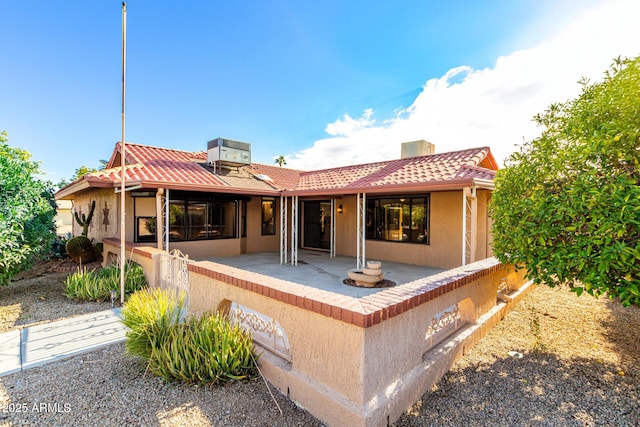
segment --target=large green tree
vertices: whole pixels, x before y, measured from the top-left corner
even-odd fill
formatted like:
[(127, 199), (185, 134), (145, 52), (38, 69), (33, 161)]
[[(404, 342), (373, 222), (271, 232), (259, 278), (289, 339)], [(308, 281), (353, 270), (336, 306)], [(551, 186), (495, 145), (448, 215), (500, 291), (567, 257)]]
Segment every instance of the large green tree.
[(55, 225), (53, 220), (56, 205), (53, 196), (52, 184), (41, 180), (36, 176), (40, 173), (39, 164), (31, 160), (31, 154), (25, 150), (8, 146), (8, 137), (6, 132), (0, 132), (0, 285), (7, 285), (13, 276), (30, 267), (36, 257), (49, 250), (50, 244), (55, 235)]
[(617, 59), (599, 83), (582, 80), (582, 92), (577, 98), (561, 104), (552, 105), (535, 119), (543, 128), (542, 136), (523, 145), (520, 150), (509, 158), (506, 167), (498, 172), (492, 204), (494, 247), (496, 255), (501, 261), (524, 265), (530, 277), (538, 283), (545, 283), (551, 286), (566, 284), (579, 295), (583, 292), (596, 296), (603, 294), (620, 298), (623, 305), (640, 304), (640, 57), (630, 60)]

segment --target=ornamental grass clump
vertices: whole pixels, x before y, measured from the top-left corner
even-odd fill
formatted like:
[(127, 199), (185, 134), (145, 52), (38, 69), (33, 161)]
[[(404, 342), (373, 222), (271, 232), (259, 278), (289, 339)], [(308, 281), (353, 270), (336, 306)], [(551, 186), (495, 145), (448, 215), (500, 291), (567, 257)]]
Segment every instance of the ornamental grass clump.
[[(106, 301), (111, 299), (111, 290), (116, 291), (117, 298), (120, 298), (120, 265), (114, 264), (98, 271), (94, 270), (89, 270), (85, 267), (77, 269), (76, 272), (67, 277), (66, 281), (65, 294), (68, 298), (89, 301)], [(132, 294), (136, 291), (144, 288), (147, 284), (142, 267), (138, 264), (133, 262), (127, 262), (125, 265), (125, 298)]]
[(183, 381), (188, 383), (220, 384), (232, 380), (239, 380), (251, 377), (255, 374), (255, 361), (258, 356), (254, 353), (251, 335), (238, 326), (231, 323), (228, 319), (217, 314), (205, 313), (199, 318), (184, 319), (184, 295), (177, 296), (172, 292), (159, 289), (137, 291), (122, 308), (123, 322), (129, 329), (125, 346), (128, 352), (146, 359), (151, 372), (169, 381)]
[(129, 329), (125, 346), (129, 353), (149, 359), (153, 349), (161, 345), (165, 340), (170, 330), (178, 325), (184, 316), (184, 294), (177, 296), (172, 292), (156, 288), (151, 290), (147, 289), (136, 292), (132, 295), (122, 309), (123, 323)]
[(231, 324), (227, 319), (217, 315), (207, 314), (198, 319), (192, 318), (184, 323), (176, 325), (170, 329), (162, 342), (152, 352), (149, 362), (149, 367), (151, 371), (167, 380), (179, 380), (189, 383), (220, 384), (233, 380), (240, 380), (254, 376), (255, 370), (253, 347), (251, 335), (239, 327)]

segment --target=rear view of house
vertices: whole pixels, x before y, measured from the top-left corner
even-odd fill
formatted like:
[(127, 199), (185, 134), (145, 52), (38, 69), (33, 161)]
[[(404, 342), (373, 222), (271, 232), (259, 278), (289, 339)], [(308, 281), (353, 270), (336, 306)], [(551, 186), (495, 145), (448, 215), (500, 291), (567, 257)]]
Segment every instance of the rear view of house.
[[(127, 143), (126, 156), (126, 241), (166, 249), (179, 249), (194, 260), (269, 251), (280, 251), (282, 261), (296, 263), (299, 248), (327, 251), (332, 255), (353, 256), (361, 267), (366, 259), (385, 260), (450, 269), (492, 255), (488, 207), (497, 165), (488, 146), (435, 154), (434, 146), (424, 140), (402, 144), (402, 158), (392, 160), (313, 171), (301, 171), (251, 162), (251, 144), (219, 138), (207, 143), (207, 151), (191, 152)], [(119, 206), (121, 146), (117, 143), (105, 170), (88, 174), (58, 191), (57, 200), (72, 200), (76, 212), (83, 213), (96, 200), (96, 212), (88, 234), (97, 242), (107, 238), (120, 238)]]

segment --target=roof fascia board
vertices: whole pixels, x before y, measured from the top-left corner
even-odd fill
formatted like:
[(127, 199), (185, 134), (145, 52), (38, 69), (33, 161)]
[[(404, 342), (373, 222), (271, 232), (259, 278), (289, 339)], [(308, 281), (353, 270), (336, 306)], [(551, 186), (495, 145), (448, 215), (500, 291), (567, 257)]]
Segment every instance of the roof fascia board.
[(339, 194), (345, 195), (350, 194), (364, 193), (369, 194), (380, 194), (392, 192), (398, 192), (436, 191), (457, 190), (474, 185), (474, 180), (469, 178), (465, 179), (441, 181), (417, 184), (404, 184), (377, 186), (371, 187), (322, 189), (306, 190), (300, 190), (284, 191), (282, 195), (291, 196), (308, 196), (312, 195), (317, 196)]
[(140, 184), (143, 188), (161, 188), (170, 190), (193, 191), (234, 194), (247, 195), (255, 195), (278, 196), (282, 193), (278, 190), (261, 190), (232, 187), (192, 185), (186, 184), (177, 185), (174, 183), (155, 181), (141, 181)]

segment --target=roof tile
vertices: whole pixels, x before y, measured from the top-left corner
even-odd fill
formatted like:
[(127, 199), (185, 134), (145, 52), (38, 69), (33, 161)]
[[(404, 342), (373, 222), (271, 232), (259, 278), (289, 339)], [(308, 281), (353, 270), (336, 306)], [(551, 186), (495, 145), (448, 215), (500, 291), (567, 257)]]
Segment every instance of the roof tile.
[[(411, 158), (340, 167), (308, 172), (256, 163), (229, 171), (222, 170), (217, 174), (207, 164), (207, 153), (203, 151), (193, 152), (128, 143), (127, 154), (126, 181), (139, 183), (148, 187), (191, 188), (203, 191), (245, 190), (251, 192), (260, 191), (266, 194), (287, 190), (293, 193), (328, 192), (340, 191), (345, 193), (399, 186), (427, 186), (431, 183), (477, 179), (493, 181), (497, 167), (488, 147), (483, 147)], [(120, 149), (120, 143), (117, 143), (109, 164), (111, 168), (88, 174), (81, 178), (96, 186), (113, 186), (118, 184), (121, 178), (120, 169), (113, 164)]]

